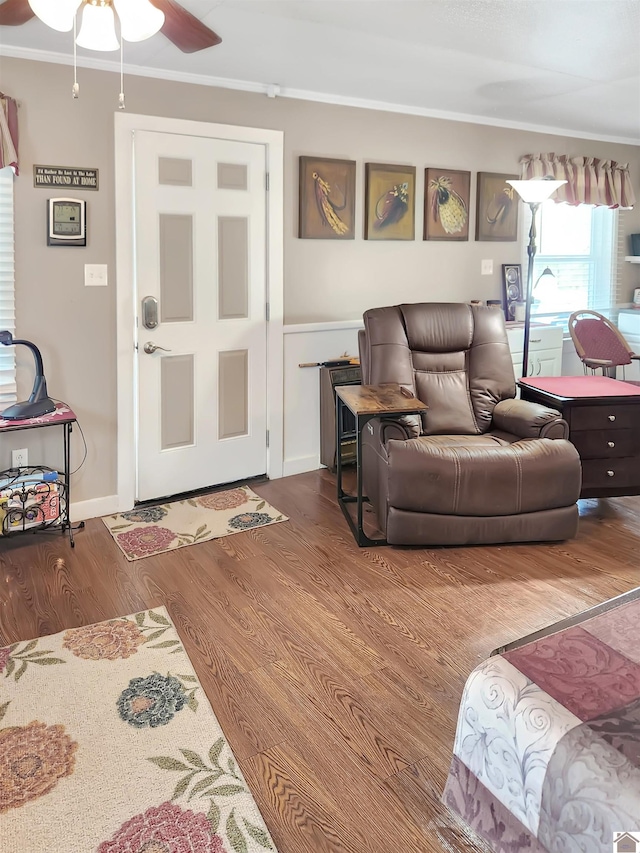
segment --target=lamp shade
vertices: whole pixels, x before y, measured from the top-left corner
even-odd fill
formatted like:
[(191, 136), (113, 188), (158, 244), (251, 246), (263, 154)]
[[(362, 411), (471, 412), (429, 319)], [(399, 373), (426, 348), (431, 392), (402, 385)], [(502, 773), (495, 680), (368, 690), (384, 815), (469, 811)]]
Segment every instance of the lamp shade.
[(506, 182), (513, 187), (525, 203), (539, 203), (544, 201), (550, 197), (558, 188), (568, 182), (565, 180), (552, 180), (545, 178), (535, 178), (527, 180), (509, 180)]
[(120, 21), (122, 38), (130, 42), (142, 41), (156, 34), (164, 24), (165, 16), (163, 12), (155, 7), (147, 0), (114, 0), (114, 5)]
[(548, 265), (542, 272), (539, 276), (535, 283), (534, 288), (535, 289), (542, 278), (549, 276), (555, 278), (555, 275)]
[(95, 5), (90, 2), (85, 5), (82, 15), (82, 26), (75, 41), (79, 46), (96, 51), (111, 51), (119, 49), (119, 44), (115, 29), (115, 15), (112, 7), (105, 5)]
[(29, 4), (32, 10), (41, 21), (51, 28), (63, 32), (68, 32), (73, 28), (74, 18), (82, 0), (50, 0), (29, 0)]

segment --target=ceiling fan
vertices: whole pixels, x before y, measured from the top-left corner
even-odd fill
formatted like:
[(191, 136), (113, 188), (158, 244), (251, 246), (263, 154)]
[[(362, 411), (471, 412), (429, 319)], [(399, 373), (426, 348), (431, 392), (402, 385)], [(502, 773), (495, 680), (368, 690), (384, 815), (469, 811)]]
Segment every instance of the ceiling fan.
[[(64, 31), (73, 29), (76, 13), (82, 12), (82, 25), (76, 44), (100, 50), (116, 50), (119, 46), (113, 25), (107, 28), (111, 38), (102, 38), (103, 47), (96, 47), (99, 41), (98, 34), (104, 35), (103, 19), (106, 14), (113, 23), (116, 12), (120, 21), (122, 38), (128, 41), (141, 41), (160, 31), (177, 47), (184, 53), (193, 53), (219, 44), (222, 40), (218, 35), (174, 0), (6, 0), (0, 6), (0, 26), (20, 26), (36, 16), (52, 28)], [(83, 45), (83, 31), (86, 27), (87, 37)], [(92, 36), (90, 45), (88, 36)]]

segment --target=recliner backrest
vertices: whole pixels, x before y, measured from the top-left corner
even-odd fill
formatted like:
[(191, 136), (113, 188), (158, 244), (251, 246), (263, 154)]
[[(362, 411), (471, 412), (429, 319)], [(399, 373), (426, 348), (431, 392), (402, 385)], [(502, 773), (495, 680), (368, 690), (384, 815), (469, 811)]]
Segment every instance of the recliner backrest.
[(476, 434), (486, 432), (491, 426), (494, 408), (498, 401), (515, 397), (515, 380), (502, 312), (496, 309), (459, 303), (418, 303), (373, 309), (364, 313), (365, 333), (363, 352), (363, 383), (370, 384), (398, 383), (408, 388), (429, 407), (422, 424), (424, 434)]

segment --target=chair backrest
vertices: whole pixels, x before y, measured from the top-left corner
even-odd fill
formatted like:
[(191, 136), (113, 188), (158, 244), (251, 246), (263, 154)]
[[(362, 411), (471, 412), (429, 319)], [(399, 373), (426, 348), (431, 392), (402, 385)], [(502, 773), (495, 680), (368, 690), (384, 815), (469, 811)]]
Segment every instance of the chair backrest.
[(419, 303), (372, 309), (364, 313), (365, 335), (362, 348), (363, 382), (367, 384), (401, 383), (430, 407), (423, 417), (422, 430), (424, 434), (480, 434), (491, 428), (494, 407), (498, 402), (515, 396), (514, 372), (502, 313), (496, 309), (459, 303)]
[(569, 329), (577, 354), (583, 362), (592, 359), (608, 362), (613, 366), (630, 364), (632, 351), (624, 338), (617, 328), (605, 317), (597, 312), (585, 309), (571, 314), (568, 321)]

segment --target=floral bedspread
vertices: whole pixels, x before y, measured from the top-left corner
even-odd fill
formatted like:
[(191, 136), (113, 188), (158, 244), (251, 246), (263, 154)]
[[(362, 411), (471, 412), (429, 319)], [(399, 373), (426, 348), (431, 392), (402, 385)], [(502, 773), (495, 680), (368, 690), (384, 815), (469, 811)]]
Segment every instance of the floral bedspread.
[(68, 631), (0, 649), (0, 851), (8, 853), (255, 853), (276, 849), (177, 634), (163, 607), (141, 613)]
[(461, 702), (452, 764), (442, 800), (499, 853), (556, 851), (566, 853), (611, 853), (616, 832), (640, 832), (640, 600), (635, 600), (576, 625), (485, 661), (469, 676)]

